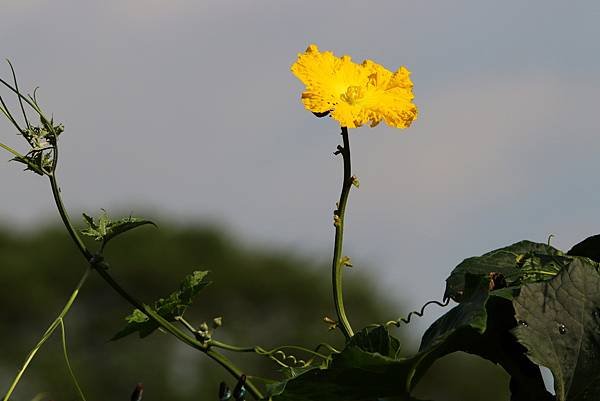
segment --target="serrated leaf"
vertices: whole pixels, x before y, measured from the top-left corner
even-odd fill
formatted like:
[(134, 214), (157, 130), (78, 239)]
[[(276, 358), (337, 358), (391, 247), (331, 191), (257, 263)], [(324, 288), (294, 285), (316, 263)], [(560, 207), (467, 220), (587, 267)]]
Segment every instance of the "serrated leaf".
[(147, 225), (151, 225), (157, 227), (155, 223), (149, 220), (142, 219), (133, 217), (129, 217), (115, 222), (111, 222), (108, 226), (108, 231), (104, 238), (104, 241), (107, 242), (117, 236), (126, 232), (134, 229), (141, 226)]
[(132, 313), (132, 314), (126, 317), (127, 325), (120, 331), (111, 338), (111, 341), (117, 340), (130, 334), (136, 332), (140, 332), (140, 337), (144, 337), (143, 333), (147, 332), (147, 331), (154, 325), (150, 324), (150, 320), (148, 316), (143, 312), (136, 308)]
[(83, 214), (87, 227), (79, 232), (84, 235), (94, 238), (94, 240), (103, 242), (104, 245), (117, 236), (141, 226), (148, 225), (152, 225), (156, 227), (155, 223), (151, 221), (134, 217), (130, 217), (114, 221), (110, 219), (107, 213), (103, 210), (99, 217), (97, 222), (90, 216), (84, 213)]
[[(561, 251), (546, 244), (537, 243), (525, 240), (487, 253), (481, 256), (466, 259), (457, 266), (446, 280), (446, 286), (445, 297), (449, 297), (458, 302), (463, 299), (465, 288), (465, 275), (470, 274), (481, 275), (500, 274), (505, 278), (507, 286), (517, 286), (525, 282), (533, 282), (553, 277), (564, 266), (569, 263), (571, 257), (566, 257)], [(546, 273), (538, 273), (542, 270)]]
[(517, 319), (522, 323), (514, 331), (516, 339), (527, 348), (529, 358), (534, 362), (550, 369), (554, 377), (554, 387), (558, 401), (579, 401), (596, 399), (600, 393), (600, 370), (597, 365), (600, 355), (600, 275), (598, 271), (598, 264), (586, 258), (577, 257), (561, 273), (549, 281), (525, 285), (521, 289), (520, 295), (514, 299), (513, 303)]
[[(199, 291), (211, 283), (206, 278), (208, 271), (195, 271), (187, 276), (180, 285), (178, 290), (169, 295), (168, 297), (157, 300), (154, 304), (152, 309), (168, 321), (174, 321), (176, 316), (182, 316), (187, 308), (191, 305), (193, 298), (197, 295)], [(159, 327), (158, 323), (151, 319), (143, 312), (136, 308), (131, 314), (125, 318), (127, 323), (125, 327), (116, 334), (111, 340), (116, 340), (138, 331), (140, 338), (148, 336)]]

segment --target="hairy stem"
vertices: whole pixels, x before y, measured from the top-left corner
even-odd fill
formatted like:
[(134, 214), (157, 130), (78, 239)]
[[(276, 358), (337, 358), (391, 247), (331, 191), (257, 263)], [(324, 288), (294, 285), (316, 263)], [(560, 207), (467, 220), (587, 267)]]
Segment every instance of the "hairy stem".
[(343, 293), (342, 276), (344, 267), (342, 261), (344, 217), (350, 189), (354, 180), (351, 174), (351, 169), (350, 148), (347, 128), (342, 126), (341, 133), (343, 140), (343, 146), (337, 147), (343, 158), (343, 177), (342, 188), (337, 208), (334, 213), (335, 239), (332, 266), (332, 273), (333, 295), (335, 307), (341, 331), (348, 341), (354, 334), (346, 315), (343, 299)]
[(78, 295), (81, 288), (87, 279), (91, 270), (90, 266), (85, 272), (60, 313), (44, 333), (41, 338), (35, 346), (30, 352), (21, 368), (14, 379), (2, 401), (7, 401), (10, 397), (31, 362), (37, 353), (51, 336), (61, 323), (71, 308)]

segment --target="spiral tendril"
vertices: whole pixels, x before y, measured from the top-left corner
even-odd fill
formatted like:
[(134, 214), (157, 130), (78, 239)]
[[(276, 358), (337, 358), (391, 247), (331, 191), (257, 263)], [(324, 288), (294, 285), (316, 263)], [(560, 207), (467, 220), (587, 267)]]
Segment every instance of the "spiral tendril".
[(437, 305), (441, 307), (445, 307), (450, 303), (450, 298), (446, 297), (443, 302), (436, 300), (431, 300), (427, 302), (422, 306), (420, 310), (416, 310), (411, 312), (404, 318), (400, 318), (396, 320), (388, 321), (385, 326), (389, 326), (393, 325), (400, 328), (401, 323), (409, 324), (414, 314), (418, 317), (423, 317), (425, 310), (428, 306), (433, 304)]

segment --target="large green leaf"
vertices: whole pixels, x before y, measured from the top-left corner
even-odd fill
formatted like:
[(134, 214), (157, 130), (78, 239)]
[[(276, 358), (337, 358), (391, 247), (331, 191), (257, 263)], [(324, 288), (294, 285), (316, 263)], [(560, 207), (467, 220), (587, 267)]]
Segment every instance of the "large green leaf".
[(275, 401), (373, 401), (379, 399), (392, 399), (396, 401), (413, 401), (409, 394), (410, 381), (420, 358), (396, 358), (399, 347), (399, 341), (390, 335), (385, 327), (378, 326), (364, 329), (355, 335), (340, 354), (333, 355), (331, 365), (310, 370), (296, 377), (271, 387), (271, 394)]
[(305, 372), (289, 380), (279, 383), (271, 388), (275, 401), (370, 401), (381, 399), (411, 400), (410, 392), (434, 361), (452, 352), (461, 351), (472, 353), (502, 365), (511, 375), (512, 401), (551, 400), (552, 396), (546, 392), (539, 369), (525, 355), (525, 350), (511, 334), (510, 330), (516, 326), (511, 301), (490, 294), (488, 276), (466, 275), (468, 298), (437, 320), (427, 331), (423, 337), (419, 353), (409, 358), (401, 358), (397, 356), (400, 344), (381, 326), (364, 329), (355, 335), (340, 354), (333, 355), (331, 364)]
[(586, 258), (576, 258), (552, 280), (546, 282), (524, 285), (521, 289), (520, 295), (513, 300), (516, 317), (521, 323), (514, 331), (516, 339), (527, 348), (529, 357), (533, 362), (548, 367), (553, 373), (555, 390), (558, 401), (578, 401), (598, 399), (600, 392), (600, 370), (598, 361), (600, 356), (600, 275), (598, 271), (598, 264)]
[[(185, 311), (191, 304), (194, 298), (199, 291), (211, 283), (206, 278), (208, 271), (194, 271), (183, 280), (178, 290), (169, 295), (168, 297), (160, 299), (154, 303), (153, 310), (168, 321), (174, 321), (175, 317), (183, 315)], [(149, 318), (146, 314), (138, 309), (134, 309), (133, 313), (125, 318), (127, 322), (126, 326), (111, 339), (116, 340), (138, 331), (140, 338), (146, 337), (156, 330), (159, 326), (154, 320)]]
[(461, 351), (477, 355), (503, 367), (511, 377), (511, 401), (549, 400), (553, 398), (545, 389), (539, 369), (526, 358), (524, 349), (509, 332), (516, 324), (512, 305), (507, 299), (493, 295), (496, 291), (489, 292), (489, 279), (485, 276), (476, 277), (468, 274), (466, 278), (468, 298), (434, 322), (423, 336), (420, 348), (423, 358), (416, 373), (415, 382), (419, 380), (421, 376), (435, 360), (453, 352)]
[(570, 262), (571, 258), (566, 256), (559, 250), (549, 245), (524, 240), (503, 248), (492, 251), (480, 256), (466, 259), (457, 266), (446, 280), (446, 286), (445, 297), (449, 297), (458, 302), (463, 301), (465, 294), (465, 278), (467, 274), (501, 277), (507, 287), (518, 286), (527, 282), (534, 282), (550, 278), (557, 274), (559, 270)]

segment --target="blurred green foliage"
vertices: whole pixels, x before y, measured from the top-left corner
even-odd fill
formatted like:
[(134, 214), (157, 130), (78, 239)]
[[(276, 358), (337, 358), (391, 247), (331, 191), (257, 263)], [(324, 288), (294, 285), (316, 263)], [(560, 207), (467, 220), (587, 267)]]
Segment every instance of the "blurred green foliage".
[[(204, 289), (186, 314), (186, 319), (196, 325), (223, 316), (223, 326), (216, 331), (215, 338), (240, 345), (258, 345), (269, 347), (285, 344), (297, 344), (311, 347), (323, 341), (340, 347), (344, 338), (336, 331), (329, 332), (322, 316), (335, 316), (331, 299), (330, 274), (327, 255), (319, 261), (281, 250), (254, 249), (225, 234), (219, 228), (206, 226), (162, 227), (158, 230), (148, 227), (126, 235), (109, 245), (105, 253), (113, 275), (132, 293), (146, 302), (151, 302), (174, 291), (183, 277), (194, 270), (210, 270), (213, 284)], [(234, 385), (227, 373), (199, 352), (189, 348), (162, 332), (157, 332), (142, 340), (133, 335), (115, 342), (108, 340), (122, 328), (132, 308), (119, 297), (96, 275), (87, 282), (65, 322), (72, 365), (89, 400), (127, 400), (136, 383), (144, 382), (144, 400), (217, 400), (218, 381), (225, 380)], [(0, 229), (0, 305), (0, 389), (5, 390), (30, 349), (59, 311), (85, 268), (85, 263), (63, 229), (57, 227), (15, 236), (8, 228)], [(453, 354), (437, 362), (417, 388), (419, 397), (443, 401), (508, 400), (507, 378), (501, 369), (485, 361)], [(59, 342), (56, 335), (42, 350), (29, 369), (14, 395), (13, 400), (28, 401), (45, 392), (43, 399), (76, 400), (77, 396), (66, 370)], [(354, 327), (359, 327), (397, 317), (401, 311), (362, 272), (352, 271), (345, 279), (347, 309)], [(248, 372), (270, 376), (277, 375), (276, 366), (268, 360), (250, 354), (231, 354), (232, 359)], [(469, 383), (469, 389), (460, 383)]]

